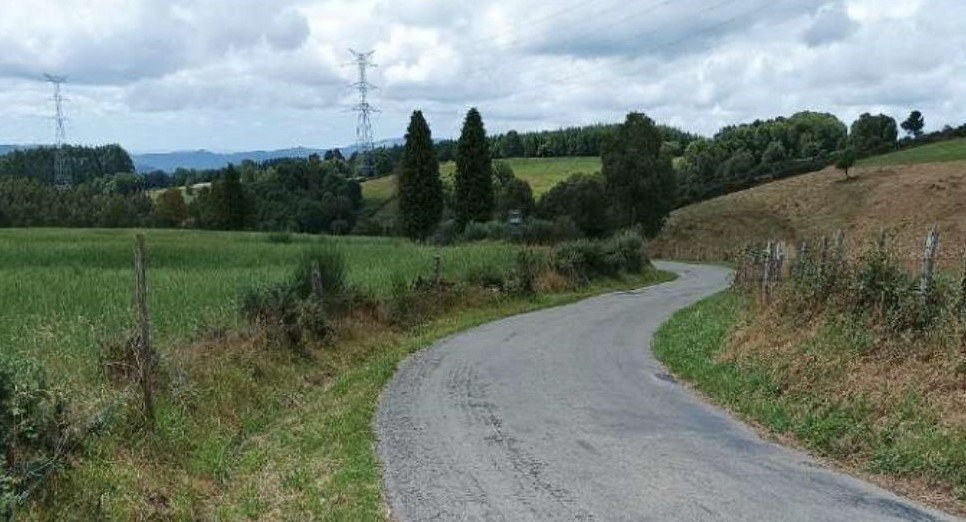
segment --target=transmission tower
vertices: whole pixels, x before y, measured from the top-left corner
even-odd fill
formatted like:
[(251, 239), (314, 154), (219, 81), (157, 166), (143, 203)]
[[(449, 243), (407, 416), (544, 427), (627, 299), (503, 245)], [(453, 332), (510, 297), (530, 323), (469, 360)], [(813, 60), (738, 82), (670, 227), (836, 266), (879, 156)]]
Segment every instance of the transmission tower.
[(371, 115), (380, 111), (369, 103), (368, 97), (370, 92), (377, 88), (368, 81), (368, 69), (377, 66), (371, 61), (374, 51), (360, 52), (349, 49), (358, 71), (358, 79), (353, 85), (357, 90), (359, 98), (358, 102), (352, 109), (358, 113), (356, 136), (357, 147), (362, 157), (362, 165), (360, 172), (365, 178), (374, 175), (374, 148)]
[(54, 182), (56, 186), (63, 188), (70, 187), (72, 180), (65, 150), (66, 138), (65, 122), (66, 118), (63, 107), (64, 99), (62, 92), (62, 86), (66, 81), (66, 77), (48, 74), (44, 74), (45, 80), (52, 85), (53, 89), (52, 99), (54, 103), (54, 114), (53, 119), (55, 124), (54, 145)]

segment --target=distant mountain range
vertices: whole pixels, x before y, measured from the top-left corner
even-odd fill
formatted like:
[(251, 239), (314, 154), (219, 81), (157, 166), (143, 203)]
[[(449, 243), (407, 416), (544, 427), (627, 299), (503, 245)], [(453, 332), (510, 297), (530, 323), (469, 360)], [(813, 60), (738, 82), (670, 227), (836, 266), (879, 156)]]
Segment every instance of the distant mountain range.
[[(293, 148), (225, 153), (218, 153), (205, 150), (189, 151), (178, 151), (158, 153), (130, 154), (138, 172), (147, 172), (157, 170), (171, 172), (178, 168), (197, 169), (201, 170), (222, 168), (230, 164), (238, 164), (246, 160), (258, 162), (281, 158), (303, 158), (315, 154), (324, 155), (329, 148), (317, 148), (295, 147)], [(391, 147), (403, 144), (405, 139), (399, 138), (379, 141), (375, 143), (376, 148)], [(347, 157), (357, 150), (358, 146), (351, 146), (337, 147), (343, 155)]]
[[(284, 149), (223, 153), (218, 153), (205, 150), (187, 151), (177, 151), (158, 153), (130, 154), (135, 167), (138, 172), (147, 172), (161, 170), (169, 173), (178, 168), (196, 169), (200, 170), (221, 168), (231, 164), (238, 164), (246, 160), (251, 160), (257, 162), (280, 158), (303, 158), (313, 154), (324, 155), (328, 148), (320, 148), (293, 147)], [(376, 148), (389, 147), (403, 144), (405, 139), (398, 138), (383, 140), (375, 143)], [(0, 144), (0, 155), (16, 150), (35, 147), (37, 145), (10, 145)], [(357, 146), (337, 147), (343, 155), (347, 157), (357, 150)]]

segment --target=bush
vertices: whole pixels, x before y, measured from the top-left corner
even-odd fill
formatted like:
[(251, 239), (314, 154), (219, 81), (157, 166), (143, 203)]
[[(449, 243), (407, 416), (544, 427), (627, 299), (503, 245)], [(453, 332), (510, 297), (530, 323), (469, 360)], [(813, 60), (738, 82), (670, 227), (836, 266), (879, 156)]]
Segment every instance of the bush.
[(0, 461), (3, 465), (0, 472), (0, 516), (9, 516), (18, 505), (23, 502), (30, 491), (49, 476), (61, 470), (66, 464), (65, 457), (76, 442), (77, 434), (68, 421), (66, 397), (62, 390), (52, 386), (47, 382), (39, 365), (13, 359), (8, 355), (0, 355)]
[(516, 262), (511, 284), (512, 291), (517, 294), (530, 296), (536, 294), (536, 281), (545, 267), (545, 261), (533, 251), (528, 249), (523, 249), (517, 255)]
[(500, 267), (490, 264), (483, 264), (481, 265), (471, 266), (468, 270), (465, 277), (468, 282), (485, 288), (504, 289), (506, 282), (506, 274)]
[[(345, 303), (348, 296), (346, 291), (344, 258), (339, 251), (328, 245), (324, 244), (304, 250), (293, 276), (289, 281), (267, 286), (248, 289), (240, 297), (239, 308), (242, 314), (250, 324), (264, 330), (270, 343), (293, 350), (305, 356), (304, 344), (307, 341), (321, 342), (330, 332), (327, 317), (328, 313)], [(318, 264), (324, 293), (321, 300), (313, 294), (312, 277), (313, 268)]]
[(507, 225), (499, 221), (491, 221), (487, 222), (469, 222), (460, 236), (461, 241), (477, 241), (489, 239), (494, 240), (504, 239), (508, 236)]
[(648, 261), (643, 253), (643, 242), (640, 237), (628, 231), (608, 240), (580, 240), (567, 242), (557, 246), (553, 251), (554, 268), (575, 283), (585, 283), (596, 277), (612, 277), (622, 272), (631, 273), (639, 273)]

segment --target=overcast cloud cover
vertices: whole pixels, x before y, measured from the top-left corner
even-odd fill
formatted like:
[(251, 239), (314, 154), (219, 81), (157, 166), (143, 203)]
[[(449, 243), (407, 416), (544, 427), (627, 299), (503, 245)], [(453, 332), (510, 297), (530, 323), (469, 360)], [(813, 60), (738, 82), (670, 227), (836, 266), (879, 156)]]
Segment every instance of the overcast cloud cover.
[(561, 0), (553, 2), (522, 0), (30, 0), (0, 0), (0, 143), (43, 143), (51, 140), (49, 87), (38, 80), (44, 71), (67, 75), (69, 141), (85, 143), (118, 142), (134, 152), (186, 149), (240, 150), (351, 144), (354, 139), (353, 91), (347, 85), (354, 80), (347, 47), (376, 50), (372, 81), (381, 87), (372, 100), (382, 111), (374, 122), (376, 138), (401, 137), (413, 107), (425, 111), (437, 138), (457, 135), (463, 111), (478, 105), (490, 131), (525, 130), (620, 120), (628, 110), (642, 110), (661, 122), (708, 134), (727, 124), (810, 109), (834, 112), (848, 122), (864, 111), (885, 112), (902, 119), (913, 108), (924, 111), (929, 129), (966, 122), (966, 2), (959, 0)]

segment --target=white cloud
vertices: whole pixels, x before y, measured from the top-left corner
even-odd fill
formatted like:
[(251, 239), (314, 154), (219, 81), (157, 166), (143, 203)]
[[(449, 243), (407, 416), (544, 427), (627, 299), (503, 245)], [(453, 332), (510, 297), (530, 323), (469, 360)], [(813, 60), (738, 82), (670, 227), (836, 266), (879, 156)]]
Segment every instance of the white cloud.
[(119, 142), (135, 150), (212, 147), (235, 149), (344, 144), (353, 141), (352, 88), (355, 71), (346, 48), (375, 49), (374, 101), (383, 111), (374, 123), (377, 137), (399, 137), (413, 108), (423, 108), (438, 138), (456, 134), (466, 108), (478, 105), (491, 132), (620, 120), (628, 110), (644, 110), (659, 120), (708, 134), (723, 125), (810, 109), (834, 112), (846, 120), (868, 110), (882, 110), (902, 118), (911, 108), (923, 109), (930, 127), (966, 122), (963, 105), (966, 58), (954, 50), (966, 46), (966, 6), (959, 0), (650, 0), (630, 3), (619, 0), (571, 0), (553, 5), (533, 0), (277, 0), (0, 0), (0, 142), (39, 142), (49, 138), (47, 87), (37, 81), (43, 71), (67, 74), (71, 139), (87, 142)]

